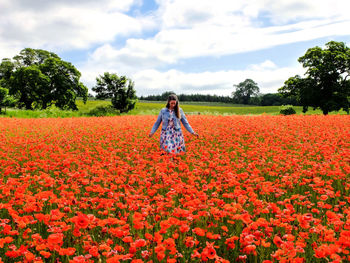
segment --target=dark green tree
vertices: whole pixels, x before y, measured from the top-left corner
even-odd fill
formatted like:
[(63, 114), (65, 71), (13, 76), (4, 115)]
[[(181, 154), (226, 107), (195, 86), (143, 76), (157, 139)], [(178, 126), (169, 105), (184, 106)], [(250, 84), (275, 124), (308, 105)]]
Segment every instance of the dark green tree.
[[(229, 96), (206, 95), (202, 94), (178, 94), (177, 97), (178, 97), (180, 102), (183, 101), (190, 101), (211, 102), (217, 102), (228, 103), (232, 103), (232, 98)], [(155, 95), (141, 96), (140, 99), (141, 100), (158, 101), (162, 101), (167, 100), (167, 99), (170, 94), (174, 94), (176, 93), (169, 91), (171, 92), (165, 92), (160, 95)]]
[(246, 80), (242, 82), (237, 85), (233, 85), (236, 89), (232, 94), (234, 102), (236, 103), (243, 104), (250, 104), (251, 100), (252, 97), (257, 96), (260, 90), (257, 83), (255, 82), (251, 79), (246, 79)]
[(10, 94), (14, 95), (18, 100), (18, 106), (28, 109), (44, 109), (54, 104), (56, 106), (61, 109), (67, 109), (78, 110), (75, 102), (77, 97), (82, 97), (85, 103), (87, 99), (88, 90), (79, 80), (81, 76), (80, 72), (70, 63), (62, 60), (54, 53), (45, 50), (25, 48), (21, 51), (19, 55), (15, 56), (12, 61), (8, 59), (4, 59), (0, 65), (0, 84), (9, 90)]
[(46, 76), (39, 70), (37, 66), (33, 65), (31, 66), (21, 67), (14, 71), (10, 79), (10, 91), (18, 100), (17, 106), (20, 108), (24, 107), (26, 109), (36, 109), (47, 108), (42, 106), (49, 91), (46, 87), (49, 85), (50, 79)]
[(137, 100), (136, 93), (134, 89), (134, 82), (125, 76), (118, 77), (117, 74), (113, 73), (105, 72), (104, 75), (100, 75), (100, 76), (96, 78), (96, 86), (91, 89), (98, 94), (96, 94), (96, 99), (111, 99), (112, 104), (114, 108), (118, 110), (122, 113), (132, 110), (135, 106)]
[(47, 94), (47, 100), (43, 102), (43, 106), (49, 105), (50, 103), (54, 102), (55, 106), (56, 106), (62, 109), (67, 109), (78, 110), (75, 102), (77, 97), (82, 97), (85, 104), (88, 96), (88, 89), (80, 81), (81, 73), (70, 63), (57, 58), (52, 57), (47, 59), (41, 64), (40, 68), (43, 73), (50, 78), (49, 91), (50, 89), (51, 93)]
[(9, 88), (9, 81), (14, 70), (15, 66), (15, 65), (10, 59), (6, 58), (2, 60), (2, 61), (0, 64), (0, 86), (4, 87), (5, 88)]
[(320, 108), (325, 115), (332, 111), (339, 111), (341, 108), (349, 114), (350, 100), (350, 80), (348, 78), (350, 74), (350, 48), (342, 42), (329, 41), (326, 45), (325, 49), (318, 47), (308, 49), (304, 56), (301, 57), (297, 60), (307, 69), (304, 78), (297, 75), (288, 79), (278, 91), (285, 97), (296, 96), (297, 100), (303, 107), (303, 112), (307, 111), (309, 106), (315, 109)]
[(167, 101), (167, 100), (169, 96), (169, 95), (174, 94), (176, 93), (172, 91), (165, 91), (167, 92), (163, 92), (161, 95), (161, 100), (163, 101)]
[(2, 108), (5, 108), (5, 112), (6, 111), (6, 107), (9, 107), (14, 106), (15, 102), (15, 100), (13, 96), (8, 95), (9, 92), (8, 89), (4, 88), (0, 86), (0, 113), (2, 113)]
[(281, 95), (277, 93), (269, 93), (261, 96), (261, 106), (278, 106), (282, 105), (282, 99), (283, 99)]

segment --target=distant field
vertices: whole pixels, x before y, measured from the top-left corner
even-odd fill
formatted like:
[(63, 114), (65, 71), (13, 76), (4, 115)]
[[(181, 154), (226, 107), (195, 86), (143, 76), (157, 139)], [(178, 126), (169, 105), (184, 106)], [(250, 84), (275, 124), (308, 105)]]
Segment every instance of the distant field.
[[(280, 106), (252, 106), (232, 104), (228, 104), (213, 102), (181, 102), (180, 105), (184, 112), (188, 114), (194, 114), (217, 115), (257, 115), (264, 114), (275, 115), (279, 115)], [(134, 110), (133, 110), (128, 114), (145, 115), (154, 114), (158, 114), (161, 108), (165, 107), (165, 102), (151, 102), (141, 101), (143, 102), (138, 102)], [(313, 111), (311, 108), (306, 114), (322, 114), (322, 111), (318, 110)], [(298, 114), (302, 114), (302, 106), (296, 106), (295, 109)], [(330, 114), (346, 114), (346, 112), (335, 112)]]
[[(258, 115), (263, 114), (274, 115), (278, 115), (280, 110), (280, 106), (252, 106), (220, 103), (216, 102), (181, 102), (180, 105), (186, 114), (190, 115), (192, 114), (196, 115), (200, 114), (207, 115)], [(85, 105), (82, 100), (78, 100), (77, 105), (79, 109), (78, 111), (62, 111), (54, 107), (46, 110), (37, 110), (33, 111), (29, 110), (7, 109), (6, 114), (2, 114), (1, 116), (24, 118), (35, 118), (58, 117), (72, 117), (91, 116), (91, 111), (99, 107), (105, 107), (111, 104), (111, 102), (107, 100), (88, 100)], [(134, 109), (126, 115), (154, 115), (158, 114), (161, 108), (165, 107), (166, 102), (161, 102), (139, 101)], [(312, 109), (305, 114), (323, 114), (320, 110), (313, 111)], [(295, 109), (298, 114), (302, 114), (302, 107), (296, 106)], [(342, 111), (340, 112), (329, 113), (331, 114), (346, 114), (346, 112)], [(108, 115), (118, 115), (115, 113), (108, 113)]]

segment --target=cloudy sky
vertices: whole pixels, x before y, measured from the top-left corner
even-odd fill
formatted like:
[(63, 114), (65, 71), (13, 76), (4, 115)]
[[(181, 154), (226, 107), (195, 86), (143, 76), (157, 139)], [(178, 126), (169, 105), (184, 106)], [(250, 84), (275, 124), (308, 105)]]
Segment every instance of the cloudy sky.
[(95, 84), (96, 77), (106, 71), (128, 76), (135, 81), (137, 96), (162, 93), (171, 90), (175, 92), (188, 94), (197, 93), (206, 94), (229, 95), (234, 91), (233, 85), (250, 78), (259, 84), (261, 93), (276, 92), (289, 77), (306, 72), (296, 60), (310, 48), (316, 46), (322, 46), (330, 40), (343, 41), (349, 46), (350, 42), (350, 0), (158, 0), (0, 0), (0, 59), (16, 55), (22, 49), (27, 47), (45, 49), (56, 53), (63, 59), (74, 64), (82, 74), (82, 82), (91, 89)]

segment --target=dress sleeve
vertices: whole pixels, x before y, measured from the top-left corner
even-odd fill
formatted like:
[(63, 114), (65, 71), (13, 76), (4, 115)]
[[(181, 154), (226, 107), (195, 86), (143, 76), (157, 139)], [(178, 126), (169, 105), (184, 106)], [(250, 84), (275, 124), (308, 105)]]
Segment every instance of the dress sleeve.
[(161, 110), (156, 121), (153, 126), (151, 132), (151, 134), (154, 134), (159, 127), (159, 126), (162, 121), (162, 110)]
[(191, 134), (194, 133), (194, 132), (192, 128), (187, 120), (185, 115), (182, 109), (180, 109), (181, 119), (182, 124), (183, 124), (187, 131), (191, 133)]

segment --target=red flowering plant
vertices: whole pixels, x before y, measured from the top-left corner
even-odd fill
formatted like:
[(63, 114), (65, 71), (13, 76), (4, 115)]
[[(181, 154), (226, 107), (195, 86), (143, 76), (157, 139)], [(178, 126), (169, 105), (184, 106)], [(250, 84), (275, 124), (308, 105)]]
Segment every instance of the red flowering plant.
[(185, 133), (186, 153), (173, 156), (163, 155), (156, 140), (148, 138), (148, 130), (154, 122), (154, 116), (125, 116), (94, 118), (50, 119), (28, 119), (0, 118), (0, 262), (266, 262), (350, 262), (350, 175), (350, 116), (200, 116), (187, 117), (201, 136), (194, 139)]

